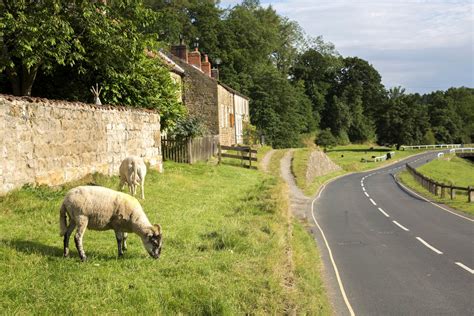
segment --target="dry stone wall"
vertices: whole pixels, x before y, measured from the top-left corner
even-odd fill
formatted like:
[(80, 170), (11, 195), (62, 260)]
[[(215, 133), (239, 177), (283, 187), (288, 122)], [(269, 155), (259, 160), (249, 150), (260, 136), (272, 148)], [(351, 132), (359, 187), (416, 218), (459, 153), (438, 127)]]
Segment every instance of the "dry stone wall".
[(160, 120), (159, 114), (155, 112), (121, 107), (98, 106), (81, 103), (75, 103), (37, 98), (0, 95), (0, 195), (28, 183), (52, 185), (57, 185), (81, 178), (90, 173), (98, 172), (110, 175), (118, 174), (119, 165), (128, 154), (142, 156), (152, 167), (162, 171)]

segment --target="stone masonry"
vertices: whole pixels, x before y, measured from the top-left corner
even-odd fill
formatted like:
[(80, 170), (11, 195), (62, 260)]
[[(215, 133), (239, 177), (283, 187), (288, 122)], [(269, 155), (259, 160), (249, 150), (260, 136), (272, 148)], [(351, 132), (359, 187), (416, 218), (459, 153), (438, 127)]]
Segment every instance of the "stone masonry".
[(128, 155), (142, 156), (152, 167), (162, 171), (160, 116), (157, 112), (120, 107), (98, 106), (87, 104), (27, 97), (16, 97), (0, 94), (0, 195), (28, 183), (36, 184), (57, 185), (84, 177), (88, 174), (97, 172), (109, 175), (117, 175), (121, 161)]

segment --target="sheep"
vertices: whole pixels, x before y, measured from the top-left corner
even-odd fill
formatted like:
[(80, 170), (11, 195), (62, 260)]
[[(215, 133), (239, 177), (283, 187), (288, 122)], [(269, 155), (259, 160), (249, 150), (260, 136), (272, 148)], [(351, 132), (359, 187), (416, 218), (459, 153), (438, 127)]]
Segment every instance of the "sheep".
[(141, 189), (141, 198), (145, 200), (144, 191), (144, 184), (146, 173), (147, 172), (145, 163), (141, 157), (133, 156), (129, 156), (123, 160), (121, 164), (119, 169), (120, 177), (120, 184), (122, 191), (124, 188), (126, 182), (128, 184), (130, 193), (135, 196), (136, 192), (136, 188), (140, 183)]
[[(69, 253), (69, 239), (73, 231), (77, 225), (77, 230), (74, 236), (75, 244), (82, 262), (86, 260), (86, 255), (82, 243), (83, 238), (86, 228), (94, 230), (114, 230), (118, 247), (118, 253), (119, 257), (123, 257), (123, 250), (126, 250), (126, 242), (127, 232), (133, 232), (140, 236), (144, 246), (150, 256), (156, 259), (160, 258), (162, 243), (162, 230), (159, 224), (151, 224), (137, 199), (125, 193), (115, 191), (104, 187), (96, 186), (79, 186), (68, 191), (61, 206), (59, 219), (60, 225), (60, 236), (64, 236), (64, 257), (68, 257)], [(69, 226), (67, 223), (67, 217), (69, 217)]]

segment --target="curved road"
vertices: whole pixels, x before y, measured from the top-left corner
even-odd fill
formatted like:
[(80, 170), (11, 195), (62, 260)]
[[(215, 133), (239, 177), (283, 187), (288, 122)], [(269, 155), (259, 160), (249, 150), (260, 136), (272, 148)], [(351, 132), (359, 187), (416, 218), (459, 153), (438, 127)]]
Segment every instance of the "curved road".
[[(436, 157), (436, 152), (417, 156), (376, 171), (349, 175), (329, 183), (321, 193), (319, 199), (313, 201), (311, 213), (321, 229), (312, 229), (319, 243), (328, 278), (332, 284), (330, 291), (335, 301), (336, 314), (350, 314), (350, 308), (357, 315), (474, 315), (474, 222), (471, 218), (451, 213), (436, 206), (405, 190), (394, 181), (393, 174), (399, 171), (408, 162), (416, 166)], [(337, 281), (336, 273), (323, 237), (323, 232), (337, 268), (341, 283), (347, 299), (345, 304)]]

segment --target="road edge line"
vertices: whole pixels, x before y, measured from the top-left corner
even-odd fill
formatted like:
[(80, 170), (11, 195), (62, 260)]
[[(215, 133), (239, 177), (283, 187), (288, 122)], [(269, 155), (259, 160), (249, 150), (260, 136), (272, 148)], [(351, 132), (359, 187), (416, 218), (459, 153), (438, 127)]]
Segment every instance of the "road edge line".
[[(329, 254), (331, 262), (333, 266), (334, 272), (335, 272), (339, 287), (345, 303), (348, 309), (351, 316), (355, 316), (355, 314), (350, 303), (348, 299), (341, 279), (339, 273), (338, 269), (333, 256), (332, 251), (327, 240), (324, 232), (315, 217), (314, 212), (314, 204), (319, 197), (320, 197), (322, 192), (326, 187), (327, 182), (321, 188), (317, 197), (312, 201), (311, 206), (311, 214), (314, 222), (318, 228), (322, 236)], [(339, 178), (334, 178), (331, 182)]]
[(467, 217), (452, 211), (446, 208), (445, 208), (438, 204), (434, 202), (433, 202), (421, 195), (408, 188), (404, 185), (392, 174), (393, 179), (394, 179), (397, 184), (404, 188), (404, 190), (408, 191), (413, 194), (417, 196), (425, 201), (430, 203), (435, 206), (443, 210), (459, 217), (465, 219), (469, 221), (474, 222), (474, 219)]

